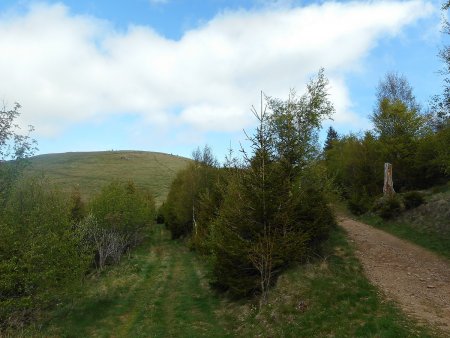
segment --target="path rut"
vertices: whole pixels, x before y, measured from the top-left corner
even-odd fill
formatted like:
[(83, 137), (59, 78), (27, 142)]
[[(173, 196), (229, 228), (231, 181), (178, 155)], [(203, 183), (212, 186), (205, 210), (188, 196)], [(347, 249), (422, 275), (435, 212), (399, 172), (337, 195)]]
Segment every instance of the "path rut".
[(414, 317), (421, 322), (430, 324), (445, 332), (450, 333), (450, 261), (418, 246), (360, 222), (342, 217), (338, 223), (347, 231), (350, 238), (356, 247), (356, 254), (362, 263), (367, 276), (388, 298), (393, 300), (409, 315)]

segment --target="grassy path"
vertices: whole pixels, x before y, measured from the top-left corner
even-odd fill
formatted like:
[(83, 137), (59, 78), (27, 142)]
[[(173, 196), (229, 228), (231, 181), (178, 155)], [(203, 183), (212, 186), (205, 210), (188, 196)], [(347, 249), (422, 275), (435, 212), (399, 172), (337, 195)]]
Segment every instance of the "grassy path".
[(168, 232), (161, 227), (157, 227), (148, 242), (136, 250), (130, 259), (126, 259), (117, 266), (106, 269), (102, 274), (88, 281), (78, 295), (74, 295), (72, 303), (66, 303), (48, 313), (51, 320), (41, 326), (37, 325), (20, 336), (47, 337), (254, 337), (428, 337), (440, 335), (409, 320), (390, 302), (385, 301), (362, 273), (362, 268), (347, 241), (343, 231), (335, 229), (332, 233), (321, 258), (291, 269), (282, 275), (271, 292), (269, 303), (259, 311), (257, 298), (239, 301), (229, 301), (217, 296), (209, 289), (205, 271), (205, 263), (182, 243), (170, 240)]
[(170, 240), (166, 231), (159, 227), (153, 236), (153, 245), (143, 247), (135, 253), (131, 264), (127, 262), (109, 271), (92, 285), (87, 285), (86, 289), (88, 294), (56, 313), (55, 317), (44, 330), (44, 335), (72, 337), (90, 336), (97, 337), (223, 337), (228, 335), (215, 311), (220, 305), (220, 301), (207, 287), (195, 255), (188, 251), (184, 245)]

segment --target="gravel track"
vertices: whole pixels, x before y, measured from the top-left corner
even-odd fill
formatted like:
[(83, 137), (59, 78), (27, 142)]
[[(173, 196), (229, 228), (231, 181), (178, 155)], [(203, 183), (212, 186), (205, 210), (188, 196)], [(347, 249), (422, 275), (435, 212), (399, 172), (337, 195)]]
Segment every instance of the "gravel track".
[(356, 247), (356, 254), (364, 266), (365, 273), (372, 283), (376, 285), (388, 299), (392, 299), (410, 316), (414, 317), (420, 322), (430, 324), (442, 331), (450, 334), (450, 261), (435, 254), (423, 248), (360, 222), (346, 218), (341, 218), (339, 223), (347, 232), (351, 241)]

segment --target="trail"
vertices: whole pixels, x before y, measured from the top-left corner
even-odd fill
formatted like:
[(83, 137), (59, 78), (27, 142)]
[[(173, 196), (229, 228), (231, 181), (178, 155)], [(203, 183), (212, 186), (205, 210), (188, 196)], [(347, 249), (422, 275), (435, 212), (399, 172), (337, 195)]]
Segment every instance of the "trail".
[(345, 218), (341, 218), (339, 223), (348, 233), (349, 237), (356, 247), (356, 254), (362, 263), (367, 276), (388, 298), (393, 300), (409, 315), (420, 321), (433, 325), (445, 332), (450, 332), (450, 261), (440, 257), (418, 246), (360, 222)]
[[(48, 328), (46, 335), (51, 336), (126, 337), (226, 337), (230, 335), (225, 329), (221, 319), (216, 313), (216, 309), (220, 306), (220, 301), (210, 290), (200, 269), (202, 265), (197, 261), (197, 257), (187, 249), (185, 245), (171, 240), (168, 231), (161, 228), (154, 239), (154, 244), (137, 253), (134, 259), (136, 268), (140, 273), (122, 277), (122, 281), (118, 282), (117, 276), (105, 277), (106, 300), (97, 294), (88, 297)], [(122, 285), (116, 287), (117, 282)]]

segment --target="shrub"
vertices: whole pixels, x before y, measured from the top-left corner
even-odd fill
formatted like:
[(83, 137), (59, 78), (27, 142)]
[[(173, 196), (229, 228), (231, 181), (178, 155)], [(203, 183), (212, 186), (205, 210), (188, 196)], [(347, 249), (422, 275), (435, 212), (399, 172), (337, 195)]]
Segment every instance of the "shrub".
[(76, 223), (81, 221), (86, 215), (86, 208), (84, 202), (82, 201), (81, 194), (78, 188), (74, 188), (71, 195), (71, 217), (72, 221)]
[(373, 202), (372, 201), (367, 195), (363, 194), (361, 194), (353, 193), (350, 197), (347, 202), (347, 205), (351, 213), (355, 215), (361, 215), (369, 211)]
[(165, 207), (164, 203), (158, 208), (156, 216), (156, 223), (159, 224), (163, 224), (165, 223), (164, 214), (164, 207)]
[(98, 269), (103, 269), (108, 262), (113, 263), (118, 263), (128, 243), (127, 240), (128, 236), (114, 228), (109, 228), (101, 227), (96, 217), (90, 214), (78, 224), (79, 229), (82, 234), (84, 247), (95, 254), (95, 264)]
[(409, 192), (404, 194), (403, 195), (403, 202), (406, 210), (409, 210), (415, 208), (419, 206), (425, 202), (423, 194), (422, 194), (418, 192)]
[(122, 254), (128, 249), (138, 244), (148, 232), (149, 226), (154, 222), (155, 216), (155, 204), (152, 195), (148, 192), (137, 188), (132, 182), (124, 183), (115, 181), (103, 187), (101, 193), (92, 200), (90, 206), (91, 216), (82, 224), (83, 232), (87, 238), (87, 240), (95, 250), (97, 267), (102, 268), (107, 261), (117, 262)]
[(401, 202), (400, 198), (395, 195), (390, 197), (383, 197), (377, 200), (373, 206), (373, 210), (381, 217), (386, 220), (393, 218), (399, 215), (402, 211), (404, 207)]
[(5, 210), (3, 221), (0, 226), (0, 322), (5, 326), (19, 326), (37, 317), (41, 310), (53, 304), (67, 295), (72, 286), (79, 284), (88, 268), (89, 262), (89, 255), (81, 249), (80, 237), (71, 224), (70, 216), (70, 202), (69, 198), (51, 187), (46, 180), (33, 178), (18, 183), (12, 191)]

